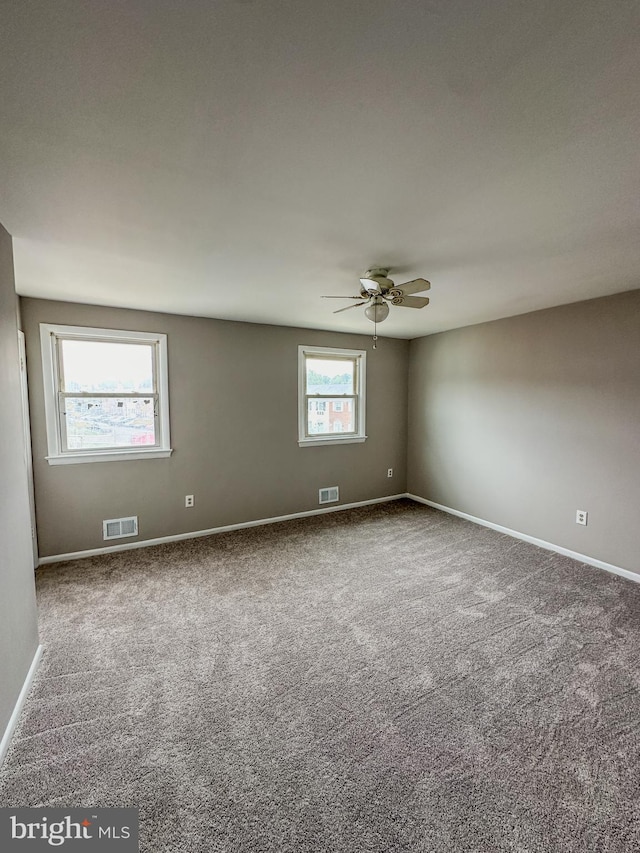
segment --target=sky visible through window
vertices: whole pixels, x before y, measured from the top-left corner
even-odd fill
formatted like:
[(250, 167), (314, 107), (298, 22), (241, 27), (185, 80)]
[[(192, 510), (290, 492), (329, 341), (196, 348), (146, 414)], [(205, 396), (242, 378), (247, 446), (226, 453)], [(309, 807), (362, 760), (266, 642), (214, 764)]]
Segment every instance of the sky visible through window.
[[(339, 394), (351, 394), (354, 390), (354, 361), (350, 359), (326, 359), (307, 357), (306, 362), (308, 393), (322, 393), (324, 389), (326, 393)], [(331, 390), (327, 387), (331, 385)]]
[(62, 340), (62, 347), (65, 390), (69, 392), (105, 392), (126, 391), (130, 393), (137, 392), (150, 392), (153, 387), (153, 347), (147, 345), (96, 341)]

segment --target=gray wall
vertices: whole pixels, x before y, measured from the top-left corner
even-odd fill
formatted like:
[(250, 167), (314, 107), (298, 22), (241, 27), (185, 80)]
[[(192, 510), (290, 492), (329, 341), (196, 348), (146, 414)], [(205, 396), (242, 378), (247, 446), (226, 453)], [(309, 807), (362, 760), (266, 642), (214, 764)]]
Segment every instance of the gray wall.
[(17, 341), (17, 301), (14, 284), (11, 237), (0, 225), (0, 398), (2, 402), (0, 409), (0, 481), (2, 485), (0, 495), (0, 738), (5, 730), (38, 645), (37, 624), (26, 467), (24, 459), (24, 437), (22, 421), (19, 360)]
[[(21, 302), (28, 357), (38, 535), (41, 556), (56, 555), (104, 546), (101, 520), (138, 514), (141, 540), (316, 509), (319, 487), (339, 485), (341, 504), (406, 492), (406, 441), (408, 341), (382, 339), (374, 352), (369, 337), (107, 308), (24, 298)], [(57, 323), (166, 333), (168, 337), (172, 456), (167, 459), (51, 466), (45, 461), (46, 443), (38, 323)], [(297, 442), (297, 348), (299, 344), (367, 349), (367, 441), (362, 444), (299, 448)], [(195, 508), (184, 509), (184, 495), (195, 494)], [(387, 468), (392, 467), (396, 476), (387, 479)]]
[[(421, 497), (636, 572), (640, 572), (640, 546), (638, 512), (640, 505), (640, 291), (635, 291), (456, 330), (412, 341), (410, 355), (408, 452), (408, 491)], [(576, 509), (589, 511), (588, 527), (575, 525)]]

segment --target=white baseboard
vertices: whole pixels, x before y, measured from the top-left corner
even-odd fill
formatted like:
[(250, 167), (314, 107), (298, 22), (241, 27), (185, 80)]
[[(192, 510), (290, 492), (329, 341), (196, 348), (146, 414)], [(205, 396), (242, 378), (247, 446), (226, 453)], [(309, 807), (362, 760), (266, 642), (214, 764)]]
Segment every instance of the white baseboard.
[(305, 517), (334, 512), (401, 499), (408, 496), (403, 493), (379, 498), (311, 510), (275, 517), (256, 520), (191, 532), (109, 546), (93, 549), (57, 555), (39, 557), (38, 565), (42, 565), (139, 548), (213, 535), (220, 533), (257, 526), (262, 526)]
[(81, 551), (43, 557), (39, 558), (39, 565), (43, 565), (111, 553), (206, 536), (246, 528), (277, 523), (290, 520), (407, 498), (486, 527), (587, 564), (640, 583), (640, 574), (565, 548), (529, 535), (471, 515), (410, 493), (402, 493), (384, 497), (295, 513), (223, 526), (202, 530)]
[(405, 497), (415, 501), (486, 527), (493, 529), (499, 532), (571, 558), (583, 563), (599, 568), (614, 574), (622, 576), (630, 580), (640, 583), (640, 574), (565, 548), (529, 535), (471, 515), (466, 513), (434, 502), (408, 492)]
[(18, 722), (24, 704), (29, 693), (42, 655), (43, 649), (42, 645), (38, 645), (28, 672), (1, 741), (0, 742), (0, 766), (2, 765), (12, 737)]

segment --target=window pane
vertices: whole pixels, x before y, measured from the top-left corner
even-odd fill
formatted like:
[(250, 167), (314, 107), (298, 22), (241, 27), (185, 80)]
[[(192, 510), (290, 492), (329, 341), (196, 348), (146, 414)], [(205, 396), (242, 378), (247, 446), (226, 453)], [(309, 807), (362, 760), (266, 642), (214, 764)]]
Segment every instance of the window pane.
[(95, 449), (111, 447), (138, 447), (156, 444), (153, 397), (143, 398), (98, 398), (67, 398), (65, 402), (67, 439), (67, 449), (72, 450), (79, 450), (84, 448)]
[(332, 406), (328, 405), (330, 401), (319, 399), (309, 399), (308, 404), (308, 412), (307, 419), (309, 436), (339, 432), (355, 432), (355, 424), (352, 412), (345, 410), (336, 412)]
[(63, 362), (63, 390), (67, 392), (98, 392), (115, 393), (119, 392), (136, 393), (153, 392), (153, 345), (62, 339), (60, 343), (62, 348)]
[(355, 363), (353, 359), (335, 359), (317, 358), (307, 355), (305, 364), (306, 372), (307, 394), (355, 394), (354, 385)]

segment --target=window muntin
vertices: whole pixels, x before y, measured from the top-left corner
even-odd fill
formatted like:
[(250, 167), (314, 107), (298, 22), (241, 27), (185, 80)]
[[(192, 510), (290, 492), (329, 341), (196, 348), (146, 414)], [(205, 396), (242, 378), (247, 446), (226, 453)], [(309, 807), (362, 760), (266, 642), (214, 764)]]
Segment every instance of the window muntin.
[(105, 461), (170, 455), (169, 431), (166, 335), (41, 324), (41, 335), (45, 388), (45, 408), (47, 421), (48, 459), (52, 465), (67, 462)]
[(358, 350), (346, 350), (300, 346), (299, 351), (299, 444), (320, 444), (326, 442), (341, 442), (364, 441), (366, 437), (364, 429), (365, 405), (365, 370), (366, 352)]

